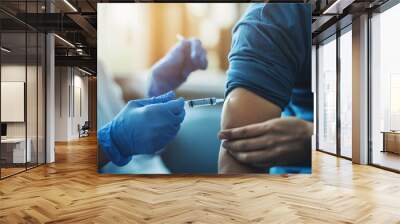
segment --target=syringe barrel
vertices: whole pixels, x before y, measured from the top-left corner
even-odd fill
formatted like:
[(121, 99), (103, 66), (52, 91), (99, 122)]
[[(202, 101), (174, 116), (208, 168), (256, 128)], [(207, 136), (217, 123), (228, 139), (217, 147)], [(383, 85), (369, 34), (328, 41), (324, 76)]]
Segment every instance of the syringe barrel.
[(187, 101), (188, 106), (191, 107), (203, 106), (210, 105), (215, 105), (216, 103), (216, 98), (214, 97), (209, 97), (211, 98), (196, 99)]

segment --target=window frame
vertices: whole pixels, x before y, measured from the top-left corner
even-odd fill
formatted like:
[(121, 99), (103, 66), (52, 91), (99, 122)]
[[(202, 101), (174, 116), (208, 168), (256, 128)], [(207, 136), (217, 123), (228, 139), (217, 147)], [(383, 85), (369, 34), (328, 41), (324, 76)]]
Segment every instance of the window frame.
[[(47, 33), (39, 30), (13, 16), (6, 11), (1, 9), (3, 13), (10, 16), (11, 19), (13, 19), (22, 24), (23, 29), (11, 32), (0, 30), (0, 45), (2, 45), (2, 37), (3, 33), (20, 33), (25, 35), (24, 39), (25, 45), (25, 65), (25, 72), (24, 115), (24, 128), (25, 132), (24, 136), (25, 142), (25, 167), (21, 170), (5, 176), (2, 172), (2, 168), (0, 165), (0, 180), (2, 180), (27, 171), (45, 164), (47, 164), (47, 46), (48, 42), (47, 37)], [(36, 147), (36, 159), (35, 163), (28, 166), (27, 158), (28, 128), (27, 96), (28, 70), (28, 34), (32, 34), (36, 36), (36, 49), (35, 47), (36, 59), (33, 64), (36, 66), (35, 72), (36, 78), (36, 90), (34, 94), (36, 95), (36, 122), (34, 122), (36, 126), (36, 136), (31, 137), (36, 139), (37, 142)], [(43, 97), (42, 101), (43, 117), (40, 119), (43, 125), (43, 142), (42, 149), (43, 155), (41, 155), (43, 162), (39, 162), (39, 112), (39, 65), (43, 65), (41, 70), (43, 89), (42, 95)], [(42, 46), (41, 53), (44, 53), (41, 56), (44, 63), (40, 64), (39, 61), (39, 41), (41, 41)], [(29, 3), (36, 3), (36, 10), (39, 14), (39, 2), (44, 2), (38, 0), (34, 0)], [(0, 83), (2, 78), (1, 70), (3, 60), (1, 52), (0, 54)], [(25, 4), (25, 12), (27, 12), (27, 5), (28, 1), (23, 1)], [(1, 157), (2, 147), (0, 143), (0, 159)], [(47, 6), (44, 12), (47, 12), (48, 8)], [(38, 39), (40, 35), (42, 38)], [(0, 89), (1, 91), (1, 84)], [(1, 104), (0, 109), (1, 111)]]
[[(315, 118), (316, 126), (316, 150), (321, 152), (349, 160), (352, 160), (352, 158), (342, 155), (341, 150), (341, 129), (340, 106), (340, 94), (341, 69), (340, 62), (341, 58), (340, 53), (340, 37), (348, 32), (352, 32), (352, 24), (351, 22), (336, 30), (336, 32), (328, 36), (324, 39), (318, 40), (316, 47), (316, 88), (317, 92), (316, 97), (316, 120)], [(336, 149), (335, 153), (330, 152), (326, 150), (320, 148), (319, 130), (320, 129), (319, 124), (319, 103), (320, 101), (318, 92), (320, 83), (319, 65), (318, 60), (319, 62), (319, 52), (318, 50), (321, 44), (325, 44), (331, 41), (336, 41), (336, 75), (336, 134)]]
[(368, 159), (368, 165), (379, 168), (385, 170), (397, 173), (400, 173), (400, 169), (396, 169), (386, 166), (379, 164), (373, 162), (373, 144), (372, 115), (373, 117), (372, 110), (372, 96), (373, 92), (372, 85), (372, 75), (373, 77), (372, 70), (372, 40), (373, 42), (372, 33), (373, 29), (372, 28), (372, 19), (378, 14), (384, 13), (386, 11), (400, 4), (400, 0), (389, 0), (381, 5), (367, 12), (368, 14), (368, 112), (367, 110), (368, 118), (368, 153), (367, 151)]

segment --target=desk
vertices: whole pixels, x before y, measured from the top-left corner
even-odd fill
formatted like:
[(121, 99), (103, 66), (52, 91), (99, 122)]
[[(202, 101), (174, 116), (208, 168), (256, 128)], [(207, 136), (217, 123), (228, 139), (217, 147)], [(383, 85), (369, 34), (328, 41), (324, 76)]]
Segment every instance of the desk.
[(390, 152), (398, 154), (400, 154), (400, 131), (384, 131), (380, 132), (383, 134), (383, 148), (382, 152)]
[[(5, 139), (1, 139), (2, 151), (2, 156), (6, 161), (6, 163), (21, 163), (30, 162), (31, 160), (31, 139), (27, 137), (27, 143), (26, 152), (25, 149), (25, 138), (7, 138)], [(27, 157), (27, 161), (25, 160)]]

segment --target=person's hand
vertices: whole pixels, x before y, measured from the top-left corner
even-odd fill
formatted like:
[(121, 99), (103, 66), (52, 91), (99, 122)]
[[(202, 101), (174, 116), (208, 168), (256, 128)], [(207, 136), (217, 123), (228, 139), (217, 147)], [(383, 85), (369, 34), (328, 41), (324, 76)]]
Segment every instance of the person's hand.
[(311, 138), (313, 131), (313, 127), (312, 123), (292, 117), (290, 118), (278, 118), (269, 120), (264, 122), (221, 131), (218, 136), (223, 141), (222, 146), (238, 161), (253, 167), (266, 168), (273, 166), (301, 166), (310, 165), (311, 161)]
[(175, 93), (171, 91), (166, 94), (160, 96), (147, 99), (135, 100), (129, 101), (125, 107), (121, 111), (112, 121), (111, 124), (110, 134), (113, 142), (117, 147), (121, 155), (125, 157), (138, 154), (153, 154), (165, 147), (165, 145), (175, 137), (185, 116), (184, 103), (183, 98), (175, 99)]
[(191, 72), (200, 69), (205, 70), (208, 64), (206, 52), (202, 46), (200, 40), (192, 38), (190, 39), (185, 39), (181, 40), (159, 61), (152, 67), (150, 85), (148, 91), (148, 96), (156, 96), (177, 88), (185, 81)]

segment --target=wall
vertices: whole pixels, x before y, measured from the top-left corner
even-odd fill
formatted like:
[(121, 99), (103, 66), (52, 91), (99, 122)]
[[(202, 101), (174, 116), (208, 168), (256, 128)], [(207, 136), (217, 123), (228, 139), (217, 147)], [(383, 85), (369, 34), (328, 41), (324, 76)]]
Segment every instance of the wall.
[(96, 132), (97, 130), (97, 77), (90, 77), (88, 80), (88, 103), (89, 101), (88, 113), (90, 125), (90, 131), (92, 132)]
[[(41, 66), (31, 65), (25, 66), (25, 64), (10, 63), (1, 65), (1, 82), (16, 81), (24, 82), (26, 86), (26, 112), (27, 118), (25, 122), (7, 122), (7, 137), (12, 138), (25, 138), (25, 134), (29, 140), (30, 138), (32, 157), (32, 162), (36, 162), (43, 163), (44, 161), (44, 138), (44, 91), (44, 80)], [(1, 108), (1, 110), (7, 110), (7, 108)], [(40, 156), (36, 156), (38, 152)], [(39, 161), (35, 160), (39, 159)]]
[[(38, 102), (36, 88), (37, 83), (36, 76), (36, 66), (27, 66), (28, 82), (25, 82), (26, 69), (25, 65), (2, 65), (1, 70), (2, 75), (1, 80), (2, 82), (11, 81), (19, 81), (27, 83), (27, 116), (28, 134), (34, 132), (36, 133), (36, 126), (37, 116), (36, 111), (38, 106), (41, 108), (43, 102), (39, 101), (40, 105), (36, 105)], [(7, 124), (7, 137), (25, 137), (25, 123), (21, 122), (12, 122)], [(1, 110), (6, 109), (5, 107)]]
[(67, 141), (79, 138), (78, 125), (83, 125), (85, 121), (88, 121), (88, 77), (86, 76), (76, 68), (68, 67), (56, 67), (55, 87), (55, 141)]
[[(18, 81), (25, 82), (25, 65), (2, 65), (1, 68), (1, 81)], [(21, 122), (15, 122), (17, 123), (11, 122), (13, 123), (7, 123), (7, 137), (25, 137), (25, 123)], [(26, 94), (29, 96), (27, 97), (32, 96), (32, 92), (31, 94)], [(28, 70), (32, 69), (28, 66)], [(7, 108), (1, 108), (2, 110)]]
[(176, 34), (180, 34), (187, 38), (191, 38), (195, 37), (200, 39), (208, 54), (208, 70), (214, 70), (217, 72), (225, 71), (228, 67), (228, 61), (226, 60), (231, 44), (231, 31), (234, 25), (239, 19), (244, 10), (249, 4), (225, 4), (221, 3), (203, 4), (130, 4), (102, 3), (97, 6), (98, 14), (98, 24), (97, 28), (98, 46), (98, 58), (104, 65), (115, 76), (126, 76), (130, 77), (132, 73), (143, 74), (156, 62), (161, 58), (178, 42)]

